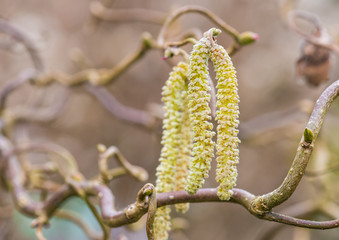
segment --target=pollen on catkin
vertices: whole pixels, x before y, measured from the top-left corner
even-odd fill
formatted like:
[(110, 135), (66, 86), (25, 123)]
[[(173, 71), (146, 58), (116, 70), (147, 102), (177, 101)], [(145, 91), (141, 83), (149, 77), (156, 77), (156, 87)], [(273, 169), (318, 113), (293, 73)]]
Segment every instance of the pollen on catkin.
[(171, 209), (167, 206), (165, 206), (157, 209), (153, 225), (153, 229), (154, 239), (159, 240), (167, 240), (169, 235), (168, 232), (169, 232), (171, 228), (171, 224), (170, 213)]
[[(186, 182), (189, 171), (189, 163), (191, 154), (192, 142), (192, 134), (189, 117), (188, 106), (188, 99), (187, 88), (183, 91), (182, 96), (183, 101), (182, 102), (182, 115), (181, 138), (181, 143), (179, 147), (179, 153), (177, 161), (176, 169), (175, 182), (175, 186), (174, 191), (180, 191), (185, 190)], [(189, 208), (189, 203), (182, 203), (180, 204), (175, 204), (176, 211), (183, 213), (187, 212)]]
[(217, 162), (216, 179), (219, 184), (217, 191), (218, 197), (223, 200), (228, 200), (232, 194), (232, 188), (235, 186), (237, 177), (237, 170), (236, 166), (239, 161), (239, 154), (238, 145), (240, 141), (237, 136), (238, 132), (239, 119), (239, 98), (238, 94), (236, 72), (231, 60), (225, 49), (221, 46), (213, 42), (210, 52), (211, 59), (213, 62), (218, 82), (217, 85), (217, 106), (216, 119), (218, 124), (217, 131), (217, 144), (216, 148), (217, 158), (216, 157)]
[(209, 93), (210, 88), (208, 80), (208, 64), (209, 50), (211, 43), (208, 38), (204, 37), (194, 45), (189, 61), (189, 68), (188, 72), (189, 84), (188, 90), (189, 100), (189, 114), (193, 136), (192, 158), (190, 162), (190, 172), (187, 180), (186, 191), (191, 194), (194, 194), (200, 188), (201, 188), (205, 180), (204, 179), (208, 177), (208, 172), (210, 169), (211, 161), (214, 154), (214, 143), (212, 139), (215, 134), (213, 131), (213, 125), (211, 122), (211, 111), (209, 104), (211, 97)]
[[(160, 163), (156, 170), (156, 174), (157, 178), (156, 183), (156, 189), (158, 193), (174, 191), (177, 176), (176, 169), (181, 163), (177, 163), (178, 158), (180, 155), (180, 148), (182, 143), (183, 109), (184, 104), (183, 101), (183, 97), (187, 88), (187, 71), (188, 67), (187, 63), (180, 62), (173, 70), (170, 74), (169, 79), (167, 80), (162, 92), (165, 113), (163, 123), (162, 148), (159, 161)], [(170, 229), (170, 208), (166, 206), (158, 209), (155, 216), (154, 227), (154, 233), (155, 239), (162, 240), (166, 240), (168, 237), (168, 232)]]

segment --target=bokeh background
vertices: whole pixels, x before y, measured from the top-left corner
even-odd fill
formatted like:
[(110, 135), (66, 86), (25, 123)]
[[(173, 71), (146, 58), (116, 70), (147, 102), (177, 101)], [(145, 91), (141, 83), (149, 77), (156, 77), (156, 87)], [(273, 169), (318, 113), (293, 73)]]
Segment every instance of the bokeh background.
[[(296, 80), (295, 65), (299, 55), (301, 37), (288, 28), (286, 22), (286, 13), (291, 8), (307, 10), (317, 15), (335, 41), (339, 35), (339, 2), (334, 0), (266, 1), (251, 0), (203, 1), (152, 0), (126, 1), (116, 0), (111, 4), (111, 8), (146, 8), (168, 13), (181, 6), (194, 4), (206, 7), (241, 32), (247, 30), (259, 33), (260, 39), (256, 43), (243, 48), (232, 57), (238, 74), (240, 101), (240, 160), (237, 186), (258, 195), (268, 192), (279, 186), (288, 171), (309, 115), (309, 109), (326, 86), (338, 78), (339, 74), (334, 55), (330, 80), (316, 88)], [(143, 32), (148, 31), (155, 39), (161, 26), (157, 24), (131, 21), (121, 22), (98, 21), (93, 28), (93, 18), (89, 12), (90, 1), (73, 0), (44, 1), (40, 0), (0, 0), (0, 16), (22, 30), (35, 43), (47, 69), (73, 73), (79, 71), (79, 66), (72, 61), (74, 54), (82, 53), (93, 67), (112, 67), (137, 48)], [(148, 170), (150, 175), (149, 182), (155, 183), (155, 172), (160, 151), (161, 125), (152, 131), (131, 124), (111, 115), (98, 101), (81, 87), (67, 88), (57, 84), (46, 87), (31, 86), (27, 84), (11, 95), (7, 106), (22, 106), (35, 101), (38, 93), (43, 97), (43, 106), (48, 107), (61, 101), (64, 92), (68, 90), (69, 96), (60, 113), (53, 121), (46, 123), (23, 122), (18, 125), (18, 129), (24, 129), (30, 140), (54, 142), (67, 148), (75, 156), (84, 175), (89, 178), (98, 174), (96, 144), (116, 145), (129, 161)], [(190, 210), (186, 215), (174, 214), (174, 216), (186, 219), (189, 227), (183, 230), (173, 231), (172, 240), (199, 239), (229, 240), (238, 239), (261, 239), (267, 230), (275, 227), (277, 223), (268, 223), (254, 217), (239, 205), (216, 203), (191, 204)], [(138, 109), (146, 110), (155, 104), (161, 105), (161, 89), (171, 70), (171, 64), (178, 60), (163, 61), (161, 50), (152, 50), (106, 88), (123, 104)], [(319, 170), (339, 163), (339, 149), (337, 141), (339, 134), (339, 106), (336, 102), (330, 111), (317, 143), (313, 159), (309, 168)], [(319, 198), (333, 200), (336, 206), (336, 172), (321, 179), (327, 185), (318, 187), (320, 179), (305, 177), (292, 197), (275, 210), (284, 212), (287, 207), (295, 206), (295, 214), (304, 207), (295, 204), (311, 199), (315, 201)], [(12, 39), (0, 32), (0, 41), (4, 47), (0, 51), (0, 84), (4, 84), (24, 69), (33, 67), (29, 57), (20, 44), (14, 44)], [(15, 212), (4, 216), (1, 223), (2, 239), (35, 239), (34, 231), (29, 228), (30, 220)], [(117, 208), (120, 209), (135, 201), (136, 193), (143, 185), (127, 175), (111, 182), (110, 186), (116, 198)], [(284, 226), (271, 239), (338, 239), (339, 230), (316, 231)], [(193, 27), (205, 31), (215, 25), (209, 20), (200, 14), (188, 14), (181, 17), (170, 29), (168, 37), (174, 39), (179, 34)], [(50, 228), (45, 233), (48, 239), (87, 239), (75, 225), (58, 220), (53, 220)], [(114, 237), (124, 234), (130, 239), (146, 239), (144, 226), (133, 226), (137, 231), (124, 227), (111, 230)], [(82, 202), (72, 198), (65, 206), (82, 214), (95, 226), (95, 222)], [(233, 39), (223, 32), (218, 38), (218, 44), (228, 47)], [(217, 187), (213, 165), (209, 179), (205, 183), (204, 187)], [(321, 220), (328, 219), (322, 213), (314, 213), (308, 218)], [(185, 50), (190, 51), (191, 46), (186, 46)], [(9, 196), (2, 192), (9, 202)]]

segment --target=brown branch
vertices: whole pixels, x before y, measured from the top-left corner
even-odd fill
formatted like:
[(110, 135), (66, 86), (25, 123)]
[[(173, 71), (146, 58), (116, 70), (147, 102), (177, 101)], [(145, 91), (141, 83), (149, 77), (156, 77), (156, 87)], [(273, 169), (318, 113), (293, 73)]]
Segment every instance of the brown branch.
[[(85, 31), (86, 32), (90, 34), (93, 33), (96, 28), (100, 25), (101, 21), (101, 19), (92, 14), (91, 13), (91, 17), (88, 23), (86, 24), (84, 29)], [(106, 8), (111, 6), (116, 1), (114, 0), (103, 0), (102, 3), (105, 7)], [(90, 6), (91, 8), (91, 5)]]
[(88, 82), (93, 85), (107, 85), (111, 83), (119, 76), (144, 55), (151, 47), (152, 42), (151, 37), (149, 33), (144, 33), (142, 36), (142, 40), (137, 50), (133, 53), (122, 59), (120, 63), (114, 67), (110, 69), (95, 69), (93, 68), (84, 70), (71, 75), (66, 74), (61, 72), (52, 72), (40, 75), (40, 76), (34, 79), (33, 83), (40, 85), (46, 85), (51, 83), (55, 81), (67, 86), (73, 86), (81, 84)]
[[(327, 49), (339, 55), (339, 46), (338, 46), (332, 42), (326, 31), (320, 24), (318, 20), (315, 16), (310, 13), (303, 11), (297, 10), (299, 11), (295, 10), (289, 13), (288, 20), (288, 24), (291, 29), (303, 37), (308, 41), (315, 45), (326, 48)], [(300, 18), (305, 20), (309, 22), (314, 25), (317, 34), (309, 34), (302, 31), (296, 26), (295, 21), (296, 18)]]
[(157, 43), (160, 45), (164, 45), (164, 42), (165, 34), (169, 26), (178, 18), (184, 14), (189, 13), (198, 13), (203, 15), (208, 18), (216, 24), (222, 29), (236, 39), (238, 38), (239, 34), (239, 32), (209, 10), (203, 7), (195, 5), (189, 5), (177, 9), (169, 15), (162, 27), (158, 36)]
[(267, 220), (285, 224), (300, 227), (314, 229), (322, 229), (322, 230), (326, 229), (330, 229), (339, 227), (339, 219), (327, 221), (314, 221), (301, 219), (288, 216), (281, 214), (271, 212), (269, 213), (265, 213), (263, 217), (264, 220)]
[(31, 69), (26, 69), (20, 73), (13, 79), (5, 83), (5, 85), (1, 88), (0, 93), (0, 112), (2, 112), (6, 104), (6, 102), (8, 95), (18, 88), (18, 87), (27, 82), (35, 76), (35, 71)]
[(35, 67), (37, 71), (43, 71), (44, 66), (42, 61), (38, 53), (36, 48), (31, 40), (19, 29), (12, 24), (0, 18), (0, 32), (3, 32), (9, 35), (14, 39), (19, 42), (23, 44), (30, 56), (34, 66)]
[(311, 170), (311, 171), (309, 170), (305, 172), (305, 176), (310, 177), (317, 177), (331, 173), (335, 172), (339, 170), (339, 165), (336, 165), (332, 166), (324, 170)]
[[(319, 204), (315, 203), (313, 199), (312, 200), (308, 200), (303, 202), (297, 203), (287, 208), (282, 210), (283, 214), (287, 215), (291, 215), (295, 216), (299, 218), (303, 218), (311, 215), (319, 210)], [(265, 240), (274, 239), (274, 236), (286, 225), (278, 224), (272, 225), (264, 224), (261, 231), (259, 233), (255, 238), (255, 239), (260, 240)]]
[(153, 128), (156, 121), (156, 118), (149, 113), (145, 111), (132, 108), (124, 105), (118, 102), (115, 97), (108, 92), (104, 87), (94, 86), (89, 84), (85, 84), (84, 87), (89, 93), (96, 97), (109, 112), (113, 115), (120, 119), (148, 128)]
[(166, 18), (166, 13), (158, 11), (147, 9), (134, 8), (124, 9), (109, 9), (105, 7), (100, 1), (95, 1), (90, 4), (90, 11), (92, 15), (101, 20), (107, 21), (124, 22), (132, 21), (143, 22), (158, 24), (163, 24)]
[(77, 214), (76, 212), (72, 212), (60, 209), (56, 211), (54, 215), (55, 217), (64, 219), (72, 222), (80, 227), (89, 238), (93, 239), (98, 240), (102, 239), (102, 235), (95, 230), (88, 224), (87, 224), (83, 221), (82, 216)]
[(64, 108), (70, 93), (66, 92), (57, 97), (59, 100), (47, 107), (29, 107), (20, 105), (11, 107), (4, 110), (3, 115), (4, 122), (12, 126), (16, 122), (20, 121), (31, 122), (50, 122), (56, 119), (56, 118)]
[[(251, 209), (259, 215), (264, 214), (285, 201), (292, 195), (304, 174), (313, 149), (314, 143), (320, 130), (326, 114), (331, 104), (339, 94), (339, 80), (337, 80), (323, 92), (317, 101), (306, 128), (305, 127), (304, 135), (301, 139), (295, 158), (289, 171), (282, 184), (278, 188), (271, 192), (261, 196), (256, 197), (253, 201)], [(280, 221), (284, 221), (283, 216)], [(309, 140), (305, 141), (306, 136)], [(268, 215), (273, 218), (276, 216)], [(322, 224), (318, 227), (321, 228)]]
[(118, 162), (126, 172), (127, 173), (137, 180), (143, 182), (147, 181), (148, 177), (148, 175), (147, 171), (142, 168), (138, 166), (133, 165), (126, 160), (119, 150), (119, 149), (114, 146), (111, 146), (108, 148), (102, 144), (98, 144), (99, 158), (99, 168), (100, 174), (102, 178), (106, 183), (112, 179), (108, 178), (110, 177), (110, 170), (108, 166), (108, 162), (110, 158), (114, 157), (116, 158)]

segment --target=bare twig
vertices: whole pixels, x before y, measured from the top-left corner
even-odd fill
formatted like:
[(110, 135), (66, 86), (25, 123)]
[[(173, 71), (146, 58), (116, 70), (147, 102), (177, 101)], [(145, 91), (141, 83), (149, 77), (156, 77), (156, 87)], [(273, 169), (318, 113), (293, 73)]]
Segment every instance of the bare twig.
[[(325, 31), (326, 31), (320, 24), (317, 18), (313, 15), (307, 12), (298, 10), (289, 12), (288, 21), (289, 26), (293, 31), (297, 33), (303, 37), (308, 41), (318, 46), (326, 48), (329, 50), (333, 51), (334, 53), (339, 54), (339, 46), (338, 46), (331, 41), (326, 35)], [(301, 30), (296, 26), (295, 21), (296, 18), (300, 18), (305, 20), (313, 24), (319, 34), (310, 34), (306, 33)]]
[(169, 26), (178, 18), (184, 14), (192, 12), (194, 13), (198, 13), (205, 16), (215, 23), (216, 24), (223, 30), (230, 34), (230, 35), (236, 39), (239, 35), (239, 32), (232, 27), (226, 23), (212, 12), (209, 10), (203, 7), (195, 5), (188, 5), (190, 6), (186, 6), (179, 8), (169, 15), (162, 27), (158, 36), (157, 43), (160, 45), (164, 45), (164, 42), (165, 34)]
[(69, 91), (59, 95), (57, 101), (50, 106), (46, 107), (34, 107), (20, 106), (15, 106), (5, 109), (3, 113), (3, 118), (6, 124), (12, 125), (16, 122), (20, 121), (37, 122), (49, 122), (55, 120), (60, 113), (66, 105), (66, 100), (67, 102), (69, 95)]
[(9, 151), (5, 154), (4, 155), (5, 158), (9, 158), (15, 155), (20, 154), (25, 152), (38, 151), (48, 152), (53, 153), (57, 155), (63, 159), (63, 161), (56, 160), (53, 162), (57, 165), (58, 171), (65, 179), (70, 177), (76, 172), (78, 172), (78, 167), (76, 161), (73, 156), (69, 151), (62, 147), (58, 145), (50, 143), (26, 143), (21, 146), (12, 148), (11, 147), (11, 151)]
[(20, 30), (12, 24), (0, 18), (0, 31), (5, 33), (9, 35), (14, 39), (24, 45), (32, 60), (33, 64), (37, 71), (43, 71), (44, 66), (42, 61), (38, 53), (36, 48), (31, 40)]
[(42, 226), (38, 226), (37, 228), (36, 226), (36, 235), (38, 240), (47, 240), (44, 236), (42, 230)]
[(152, 128), (156, 121), (155, 117), (154, 117), (148, 112), (132, 108), (124, 105), (118, 102), (113, 95), (111, 95), (104, 87), (93, 86), (89, 84), (85, 84), (84, 87), (89, 93), (96, 97), (109, 112), (113, 115), (120, 119), (148, 128)]
[[(93, 33), (96, 28), (100, 25), (101, 21), (101, 19), (92, 14), (90, 20), (85, 26), (84, 30), (86, 31), (84, 32), (91, 33), (89, 34)], [(102, 4), (106, 7), (105, 8), (111, 7), (115, 1), (116, 0), (102, 0)]]
[(55, 212), (54, 216), (58, 218), (62, 218), (72, 222), (80, 227), (85, 233), (89, 238), (96, 240), (101, 240), (102, 238), (102, 234), (99, 233), (93, 229), (91, 228), (93, 227), (88, 224), (87, 224), (83, 221), (82, 216), (79, 215), (75, 212), (70, 212), (65, 210), (59, 209)]
[(35, 76), (35, 71), (31, 69), (28, 69), (24, 70), (20, 73), (13, 79), (9, 81), (1, 88), (0, 93), (0, 111), (2, 112), (5, 106), (8, 95), (14, 91), (16, 89), (23, 84), (27, 82)]
[(90, 10), (91, 14), (97, 18), (105, 21), (124, 22), (133, 21), (154, 23), (155, 24), (163, 24), (166, 18), (166, 13), (158, 11), (147, 9), (134, 8), (124, 9), (109, 9), (105, 7), (100, 1), (95, 1), (90, 4)]
[(68, 75), (64, 73), (60, 72), (51, 72), (43, 74), (38, 77), (34, 79), (34, 83), (40, 85), (44, 85), (49, 84), (55, 81), (67, 86), (73, 86), (81, 84), (88, 82), (94, 85), (107, 85), (114, 81), (117, 77), (128, 69), (132, 65), (144, 55), (151, 47), (151, 37), (149, 33), (143, 33), (142, 40), (137, 50), (133, 53), (121, 60), (121, 62), (117, 65), (111, 69), (87, 69), (76, 73), (72, 75)]
[(124, 170), (133, 177), (139, 181), (144, 182), (148, 179), (148, 175), (147, 171), (142, 168), (138, 166), (133, 165), (128, 162), (116, 147), (112, 146), (108, 148), (105, 146), (99, 143), (98, 148), (100, 154), (99, 159), (99, 169), (102, 179), (103, 179), (105, 183), (111, 180), (112, 173), (111, 175), (110, 170), (108, 167), (108, 161), (111, 157), (115, 157)]

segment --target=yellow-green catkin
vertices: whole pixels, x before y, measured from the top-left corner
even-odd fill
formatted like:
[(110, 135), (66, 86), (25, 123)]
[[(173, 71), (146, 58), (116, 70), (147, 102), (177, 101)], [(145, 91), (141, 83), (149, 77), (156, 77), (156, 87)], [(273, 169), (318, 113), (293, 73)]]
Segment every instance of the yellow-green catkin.
[[(175, 186), (174, 191), (180, 191), (185, 190), (186, 182), (189, 171), (189, 163), (191, 154), (192, 142), (192, 135), (189, 117), (188, 106), (188, 98), (187, 87), (182, 94), (183, 103), (182, 108), (182, 116), (181, 139), (181, 143), (179, 147), (179, 153), (177, 161), (176, 169)], [(189, 208), (189, 203), (175, 204), (176, 211), (183, 213), (187, 212)]]
[(171, 210), (168, 206), (164, 206), (157, 209), (153, 225), (153, 229), (154, 239), (159, 240), (167, 240), (169, 235), (168, 232), (170, 231), (171, 227), (170, 221), (171, 223), (170, 214)]
[(213, 62), (218, 82), (217, 85), (217, 106), (216, 119), (218, 124), (217, 131), (217, 144), (216, 148), (217, 158), (216, 157), (217, 162), (216, 179), (219, 184), (217, 191), (218, 197), (223, 200), (228, 200), (232, 194), (232, 188), (235, 186), (237, 177), (237, 170), (236, 166), (239, 161), (239, 154), (238, 145), (240, 141), (237, 136), (238, 132), (239, 119), (239, 98), (238, 94), (236, 72), (231, 60), (225, 49), (221, 46), (213, 42), (210, 52), (211, 59)]
[(187, 180), (186, 191), (191, 194), (194, 194), (203, 184), (208, 175), (210, 168), (212, 158), (214, 155), (214, 143), (212, 139), (215, 134), (213, 131), (213, 125), (211, 122), (211, 111), (209, 104), (211, 96), (209, 95), (210, 88), (208, 80), (208, 65), (209, 49), (211, 43), (208, 38), (204, 37), (194, 45), (189, 61), (190, 61), (188, 73), (189, 81), (188, 96), (189, 94), (189, 115), (191, 123), (191, 127), (193, 132), (193, 139), (192, 158), (190, 162), (190, 172)]
[[(159, 161), (161, 161), (156, 171), (157, 180), (156, 181), (156, 190), (160, 193), (173, 191), (175, 186), (177, 161), (180, 151), (180, 147), (182, 143), (183, 99), (183, 94), (186, 87), (187, 77), (187, 71), (188, 67), (186, 63), (180, 62), (172, 71), (168, 80), (167, 80), (162, 92), (165, 114), (163, 122), (162, 148)], [(170, 208), (166, 206), (158, 209), (155, 216), (154, 227), (154, 237), (158, 240), (166, 240), (168, 237), (168, 232), (170, 229)]]

